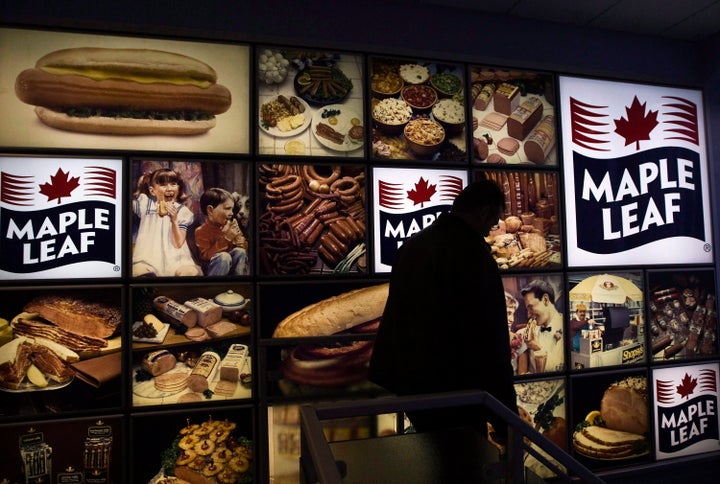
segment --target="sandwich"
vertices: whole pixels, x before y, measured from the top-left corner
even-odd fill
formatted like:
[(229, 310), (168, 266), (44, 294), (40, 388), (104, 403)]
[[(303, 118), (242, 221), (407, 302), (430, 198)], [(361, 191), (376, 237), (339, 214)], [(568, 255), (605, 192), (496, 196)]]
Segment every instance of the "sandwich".
[(198, 59), (175, 53), (148, 49), (120, 49), (83, 47), (64, 49), (49, 53), (38, 60), (33, 68), (22, 71), (16, 78), (15, 93), (22, 102), (35, 106), (35, 113), (44, 124), (59, 129), (85, 133), (131, 135), (163, 134), (172, 135), (195, 135), (207, 132), (216, 125), (215, 115), (226, 112), (231, 106), (231, 94), (227, 88), (217, 83), (217, 75), (213, 68)]
[(284, 352), (281, 369), (285, 378), (301, 385), (330, 387), (343, 386), (362, 381), (367, 377), (368, 365), (373, 347), (373, 341), (361, 336), (376, 332), (387, 300), (389, 285), (385, 283), (353, 290), (319, 301), (291, 314), (279, 323), (272, 336), (276, 338), (309, 337), (326, 336), (344, 334), (355, 334), (359, 336), (357, 340), (334, 342), (330, 344), (304, 343), (295, 346)]

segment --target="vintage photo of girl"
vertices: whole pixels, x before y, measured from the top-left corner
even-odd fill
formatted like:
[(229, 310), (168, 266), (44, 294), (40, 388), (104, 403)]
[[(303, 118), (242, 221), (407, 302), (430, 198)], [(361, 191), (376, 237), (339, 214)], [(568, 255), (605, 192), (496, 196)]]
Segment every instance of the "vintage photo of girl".
[[(228, 207), (222, 211), (228, 221), (245, 239), (241, 245), (242, 252), (248, 250), (249, 187), (248, 164), (202, 161), (134, 160), (132, 165), (133, 195), (131, 203), (132, 209), (132, 277), (188, 277), (230, 274), (208, 271), (208, 263), (196, 241), (195, 233), (198, 228), (208, 221), (207, 202), (203, 208), (202, 198), (205, 192), (213, 193), (218, 191), (230, 195), (223, 198), (222, 205)], [(234, 276), (249, 274), (249, 263), (246, 251), (242, 260), (232, 271)], [(204, 240), (207, 244), (213, 241)]]

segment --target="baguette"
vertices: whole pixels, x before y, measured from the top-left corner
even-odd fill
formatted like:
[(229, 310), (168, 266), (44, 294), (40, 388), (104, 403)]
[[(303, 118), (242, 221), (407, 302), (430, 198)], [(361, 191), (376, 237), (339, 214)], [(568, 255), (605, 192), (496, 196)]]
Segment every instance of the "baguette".
[(389, 283), (377, 285), (349, 291), (312, 304), (288, 316), (279, 323), (272, 336), (277, 338), (290, 337), (321, 336), (331, 335), (351, 328), (358, 325), (381, 317), (388, 297)]

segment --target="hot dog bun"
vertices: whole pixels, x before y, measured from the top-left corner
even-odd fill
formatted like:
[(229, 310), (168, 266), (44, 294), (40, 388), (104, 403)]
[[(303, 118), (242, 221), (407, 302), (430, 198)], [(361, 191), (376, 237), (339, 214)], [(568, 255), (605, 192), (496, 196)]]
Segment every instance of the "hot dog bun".
[(226, 112), (231, 104), (231, 94), (227, 88), (216, 83), (217, 75), (210, 66), (196, 59), (176, 53), (145, 49), (73, 48), (52, 52), (38, 60), (35, 67), (21, 72), (16, 79), (15, 90), (17, 97), (25, 103), (37, 106), (36, 113), (45, 124), (60, 129), (91, 133), (116, 134), (171, 134), (190, 135), (204, 133), (216, 126), (215, 115)]
[(108, 78), (128, 79), (132, 78), (140, 82), (173, 82), (179, 84), (195, 84), (199, 87), (207, 87), (217, 81), (216, 72), (207, 64), (191, 57), (171, 52), (147, 49), (119, 49), (85, 47), (62, 49), (47, 54), (36, 61), (35, 67), (58, 74), (76, 74), (100, 80)]
[(385, 283), (368, 287), (352, 290), (312, 304), (288, 316), (280, 322), (273, 333), (273, 337), (295, 337), (331, 335), (346, 330), (363, 323), (374, 320), (382, 316), (388, 295), (389, 284)]
[(88, 117), (71, 116), (61, 112), (42, 107), (36, 107), (35, 112), (39, 119), (45, 124), (54, 128), (70, 131), (99, 134), (138, 135), (160, 134), (165, 135), (193, 135), (205, 133), (216, 126), (216, 118), (195, 121), (118, 118), (100, 116)]

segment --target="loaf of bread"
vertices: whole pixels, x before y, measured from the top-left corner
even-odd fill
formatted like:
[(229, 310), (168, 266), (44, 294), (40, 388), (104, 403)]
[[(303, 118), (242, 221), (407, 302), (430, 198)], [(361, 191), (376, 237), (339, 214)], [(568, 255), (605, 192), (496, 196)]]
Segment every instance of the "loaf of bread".
[(381, 317), (388, 297), (389, 283), (377, 285), (349, 291), (312, 304), (288, 316), (280, 322), (273, 333), (273, 337), (295, 337), (331, 335), (351, 328), (358, 325)]

